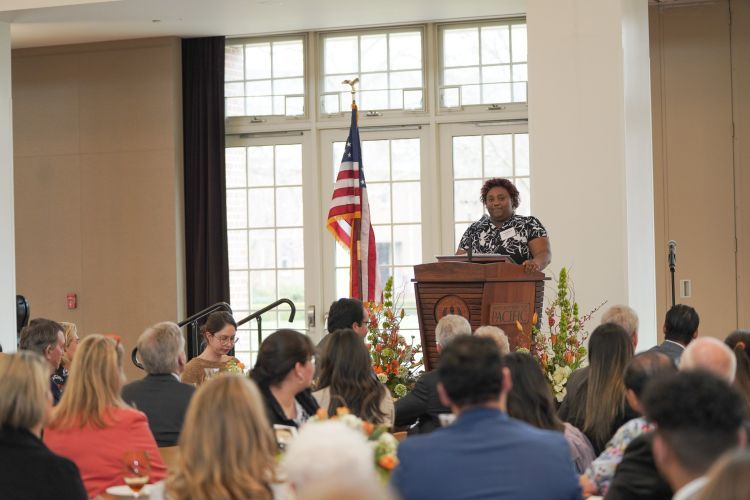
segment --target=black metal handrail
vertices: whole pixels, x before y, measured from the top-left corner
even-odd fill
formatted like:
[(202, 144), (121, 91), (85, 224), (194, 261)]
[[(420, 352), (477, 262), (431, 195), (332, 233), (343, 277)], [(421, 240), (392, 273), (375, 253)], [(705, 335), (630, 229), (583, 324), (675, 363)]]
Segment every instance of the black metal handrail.
[[(224, 310), (232, 314), (231, 306), (225, 302), (218, 302), (204, 309), (176, 324), (181, 328), (187, 325), (188, 327), (188, 351), (189, 358), (193, 358), (199, 354), (200, 336), (198, 326), (198, 321), (212, 313), (220, 310)], [(137, 347), (134, 347), (131, 353), (131, 360), (135, 366), (143, 370), (143, 366), (137, 358)]]
[[(178, 323), (179, 327), (189, 326), (188, 336), (193, 341), (189, 343), (189, 358), (193, 358), (199, 354), (200, 336), (198, 326), (198, 321), (212, 313), (219, 310), (225, 310), (231, 314), (233, 314), (231, 307), (227, 302), (220, 302), (210, 306), (203, 310)], [(288, 304), (291, 309), (288, 322), (293, 322), (296, 312), (296, 308), (293, 302), (287, 298), (282, 298), (236, 322), (238, 327), (256, 318), (257, 326), (258, 344), (262, 343), (262, 315), (282, 304)], [(137, 347), (134, 347), (131, 353), (131, 359), (134, 365), (143, 370), (143, 366), (137, 358)]]
[(238, 327), (248, 322), (253, 319), (256, 319), (257, 327), (258, 345), (262, 344), (262, 314), (263, 314), (277, 307), (282, 304), (288, 304), (291, 309), (288, 321), (291, 323), (294, 319), (296, 311), (296, 307), (290, 299), (286, 298), (282, 298), (257, 311), (254, 312), (237, 322)]

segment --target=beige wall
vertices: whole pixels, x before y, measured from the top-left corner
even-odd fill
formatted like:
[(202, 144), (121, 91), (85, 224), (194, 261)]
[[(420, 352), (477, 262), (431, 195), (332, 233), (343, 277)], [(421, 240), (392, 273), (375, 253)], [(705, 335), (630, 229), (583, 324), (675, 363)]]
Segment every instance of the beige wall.
[[(748, 34), (750, 30), (750, 6), (744, 1), (732, 1), (733, 40), (730, 47), (730, 8), (727, 0), (706, 4), (663, 7), (652, 7), (650, 11), (652, 80), (657, 290), (658, 314), (661, 319), (671, 303), (671, 291), (667, 260), (667, 242), (672, 239), (678, 242), (676, 281), (678, 286), (677, 302), (695, 306), (701, 317), (700, 334), (722, 338), (739, 325), (748, 327), (750, 296), (746, 275), (750, 269), (750, 223), (746, 198), (750, 191), (749, 109), (750, 93)], [(692, 280), (692, 298), (680, 298), (679, 282), (682, 278)], [(734, 148), (732, 134), (732, 120), (737, 126)], [(738, 236), (738, 253), (735, 252), (735, 236)]]
[[(184, 312), (183, 274), (181, 98), (180, 49), (179, 39), (156, 39), (14, 51), (12, 65), (17, 290), (30, 300), (32, 317), (43, 316), (76, 323), (81, 334), (115, 332), (122, 336), (128, 354), (143, 327), (157, 321), (178, 319)], [(66, 293), (78, 293), (79, 307), (73, 311), (66, 308)], [(138, 371), (127, 361), (128, 376), (138, 375)]]

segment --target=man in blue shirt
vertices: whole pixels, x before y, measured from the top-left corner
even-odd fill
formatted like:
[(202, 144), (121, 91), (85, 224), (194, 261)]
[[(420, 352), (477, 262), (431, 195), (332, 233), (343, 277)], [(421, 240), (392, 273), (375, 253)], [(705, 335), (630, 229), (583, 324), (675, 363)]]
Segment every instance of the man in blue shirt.
[(441, 399), (457, 416), (455, 423), (428, 435), (411, 437), (400, 444), (398, 452), (400, 464), (393, 472), (391, 483), (405, 500), (429, 499), (434, 500), (489, 499), (566, 500), (582, 498), (567, 442), (562, 433), (538, 429), (509, 417), (505, 411), (508, 392), (512, 386), (509, 370), (502, 366), (501, 356), (494, 342), (487, 338), (467, 336), (457, 338), (442, 351), (438, 371), (439, 380), (438, 389)]

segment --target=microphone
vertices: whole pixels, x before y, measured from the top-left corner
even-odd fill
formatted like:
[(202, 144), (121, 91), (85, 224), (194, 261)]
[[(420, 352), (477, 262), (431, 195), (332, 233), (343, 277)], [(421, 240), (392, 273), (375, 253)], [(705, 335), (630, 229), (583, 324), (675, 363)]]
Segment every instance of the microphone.
[(676, 249), (677, 243), (673, 240), (668, 241), (668, 247), (669, 251), (668, 258), (670, 271), (674, 271), (676, 264)]

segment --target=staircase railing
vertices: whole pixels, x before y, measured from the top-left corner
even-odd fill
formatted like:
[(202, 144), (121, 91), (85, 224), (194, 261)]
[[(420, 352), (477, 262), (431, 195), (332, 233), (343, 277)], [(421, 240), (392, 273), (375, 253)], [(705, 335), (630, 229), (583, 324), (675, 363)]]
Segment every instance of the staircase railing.
[(241, 320), (237, 322), (238, 327), (254, 319), (257, 321), (257, 335), (258, 345), (262, 344), (262, 314), (263, 314), (277, 307), (282, 304), (288, 304), (290, 307), (290, 313), (288, 321), (293, 322), (296, 312), (296, 308), (293, 302), (287, 298), (282, 298), (257, 311), (254, 312)]

